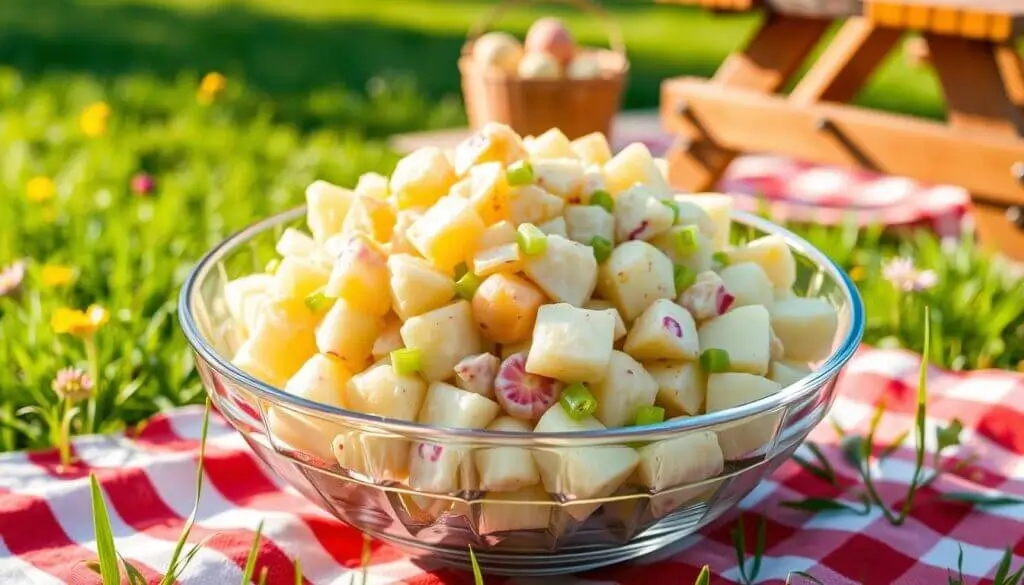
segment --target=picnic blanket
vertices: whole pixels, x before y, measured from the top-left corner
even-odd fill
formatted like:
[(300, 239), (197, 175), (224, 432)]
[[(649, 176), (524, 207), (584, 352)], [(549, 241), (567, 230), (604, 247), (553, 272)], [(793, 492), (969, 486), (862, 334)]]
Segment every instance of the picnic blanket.
[[(868, 171), (802, 162), (775, 155), (749, 154), (737, 157), (718, 181), (716, 189), (734, 194), (738, 208), (750, 211), (766, 210), (773, 220), (832, 225), (852, 222), (862, 227), (872, 225), (926, 227), (945, 237), (957, 237), (969, 222), (970, 194), (959, 186), (926, 184), (909, 178), (884, 175)], [(657, 113), (641, 112), (622, 112), (614, 121), (613, 148), (617, 151), (633, 142), (642, 142), (657, 156), (663, 156), (675, 139), (662, 128)]]
[[(730, 533), (742, 512), (748, 553), (753, 554), (756, 530), (763, 518), (767, 535), (756, 583), (783, 583), (790, 571), (804, 571), (826, 584), (944, 584), (962, 549), (965, 583), (990, 583), (1005, 548), (1024, 554), (1024, 505), (978, 507), (936, 500), (939, 492), (999, 492), (1024, 497), (1024, 376), (1002, 371), (955, 373), (932, 369), (929, 374), (929, 429), (956, 416), (964, 423), (963, 444), (952, 451), (948, 463), (974, 455), (977, 461), (944, 476), (920, 494), (907, 522), (898, 528), (887, 523), (877, 506), (868, 514), (834, 511), (811, 513), (782, 507), (780, 502), (807, 497), (837, 498), (855, 505), (862, 486), (853, 467), (843, 461), (833, 425), (822, 424), (811, 434), (836, 469), (838, 488), (789, 460), (743, 500), (738, 509), (672, 549), (639, 561), (557, 580), (486, 578), (487, 583), (641, 583), (651, 585), (692, 583), (705, 563), (713, 571), (712, 583), (738, 583), (740, 573)], [(156, 417), (137, 434), (81, 437), (73, 445), (82, 465), (60, 474), (54, 452), (17, 453), (0, 456), (0, 582), (4, 584), (99, 583), (83, 562), (95, 558), (88, 473), (94, 472), (104, 487), (118, 550), (155, 583), (192, 508), (202, 410), (194, 406)], [(359, 584), (362, 537), (286, 487), (258, 463), (239, 436), (216, 416), (211, 421), (203, 492), (192, 542), (208, 539), (179, 582), (228, 585), (238, 584), (259, 521), (264, 521), (257, 571), (269, 567), (269, 584), (292, 583), (293, 559), (299, 558), (307, 584)], [(912, 427), (920, 357), (906, 351), (861, 348), (841, 380), (831, 416), (848, 433), (864, 433), (876, 403), (884, 398), (888, 410), (880, 426), (879, 442), (883, 444)], [(437, 567), (428, 559), (414, 560), (391, 546), (373, 542), (367, 583), (473, 583), (468, 572)], [(875, 473), (880, 496), (892, 506), (901, 502), (914, 468), (914, 447), (909, 441), (881, 463)], [(794, 576), (792, 583), (810, 583)]]

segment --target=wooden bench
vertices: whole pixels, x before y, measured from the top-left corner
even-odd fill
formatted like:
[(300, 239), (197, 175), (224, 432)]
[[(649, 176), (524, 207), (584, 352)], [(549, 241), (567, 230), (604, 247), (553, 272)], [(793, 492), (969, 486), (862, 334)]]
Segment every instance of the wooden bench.
[[(1012, 0), (743, 0), (663, 0), (667, 3), (700, 5), (717, 10), (765, 11), (765, 19), (747, 44), (726, 59), (711, 80), (676, 78), (662, 82), (661, 123), (678, 138), (668, 154), (672, 183), (694, 191), (708, 190), (738, 153), (754, 151), (783, 154), (814, 162), (860, 167), (926, 181), (962, 185), (972, 193), (972, 210), (982, 241), (1016, 259), (1024, 259), (1024, 68), (1013, 43), (1024, 31), (1024, 1)], [(922, 34), (947, 101), (947, 121), (943, 123), (875, 111), (847, 105), (908, 31)], [(822, 53), (788, 95), (780, 95), (835, 20), (846, 21)]]

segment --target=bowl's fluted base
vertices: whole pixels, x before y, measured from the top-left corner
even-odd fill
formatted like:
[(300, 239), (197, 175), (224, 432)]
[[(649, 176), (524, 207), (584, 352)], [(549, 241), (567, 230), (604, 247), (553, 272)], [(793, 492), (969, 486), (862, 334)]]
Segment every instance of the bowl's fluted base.
[[(555, 552), (535, 554), (527, 554), (484, 552), (473, 552), (484, 575), (517, 576), (552, 576), (583, 572), (637, 559), (669, 547), (694, 533), (699, 527), (700, 516), (696, 515), (690, 518), (682, 517), (667, 518), (627, 544), (613, 547), (604, 547), (581, 550), (559, 550)], [(372, 536), (409, 552), (425, 561), (470, 571), (471, 565), (467, 551), (448, 547), (428, 545), (416, 540), (399, 537), (393, 534), (371, 532)]]

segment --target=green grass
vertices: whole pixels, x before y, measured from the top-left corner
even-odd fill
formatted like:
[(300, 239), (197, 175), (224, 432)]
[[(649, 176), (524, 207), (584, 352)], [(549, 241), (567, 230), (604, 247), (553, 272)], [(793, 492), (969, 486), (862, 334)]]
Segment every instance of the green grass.
[[(462, 122), (454, 63), (465, 29), (486, 3), (466, 1), (438, 4), (425, 0), (363, 3), (311, 0), (303, 3), (166, 1), (162, 2), (14, 0), (0, 14), (0, 86), (0, 267), (22, 257), (31, 261), (20, 296), (0, 298), (0, 422), (0, 450), (49, 446), (53, 435), (38, 415), (18, 413), (25, 406), (55, 407), (50, 381), (61, 367), (87, 364), (82, 342), (51, 331), (50, 318), (58, 307), (84, 308), (95, 302), (110, 309), (111, 320), (96, 336), (100, 366), (94, 424), (76, 426), (75, 432), (110, 431), (142, 420), (157, 411), (202, 400), (202, 389), (176, 321), (175, 298), (187, 271), (204, 251), (233, 231), (255, 220), (300, 203), (304, 187), (316, 177), (349, 186), (364, 171), (389, 172), (397, 157), (383, 144), (388, 133)], [(948, 367), (1015, 367), (1024, 356), (1023, 284), (967, 242), (948, 254), (929, 236), (881, 239), (867, 232), (816, 229), (804, 232), (848, 269), (860, 265), (869, 316), (867, 342), (919, 349), (923, 305), (933, 306), (932, 358)], [(657, 79), (682, 72), (706, 74), (753, 26), (751, 19), (712, 16), (685, 10), (617, 3), (614, 12), (625, 28), (635, 66), (628, 104), (646, 107), (656, 102)], [(931, 116), (938, 110), (933, 86), (895, 61), (864, 98)], [(879, 272), (883, 260), (897, 254), (910, 256), (939, 273), (939, 287), (924, 294), (899, 297)], [(78, 112), (97, 99), (108, 102), (113, 112), (106, 135), (86, 138), (78, 129)], [(228, 72), (228, 93), (210, 108), (194, 99), (199, 76), (210, 68)], [(58, 195), (44, 204), (28, 201), (25, 184), (38, 174), (54, 179)], [(66, 287), (45, 286), (40, 269), (46, 263), (73, 266), (78, 278)], [(131, 194), (131, 176), (144, 171), (154, 176), (158, 187), (149, 198)], [(579, 18), (581, 37), (597, 40), (599, 27)], [(521, 11), (508, 22), (519, 31), (529, 22)]]
[[(234, 79), (244, 77), (251, 87), (273, 97), (289, 120), (310, 127), (352, 122), (336, 92), (338, 88), (361, 91), (386, 71), (414, 71), (426, 96), (433, 101), (459, 95), (459, 76), (455, 64), (469, 29), (497, 3), (493, 0), (304, 0), (297, 2), (270, 0), (8, 0), (0, 14), (0, 63), (9, 63), (32, 79), (55, 70), (84, 72), (103, 82), (141, 73), (172, 83), (183, 72), (222, 70)], [(632, 66), (626, 107), (655, 107), (661, 79), (679, 75), (710, 76), (728, 53), (741, 45), (757, 25), (757, 16), (717, 15), (685, 7), (657, 5), (645, 0), (604, 0), (603, 4), (623, 32)], [(859, 100), (872, 106), (935, 117), (942, 114), (937, 83), (928, 71), (907, 68), (898, 50)], [(608, 42), (603, 21), (566, 5), (544, 4), (510, 9), (497, 25), (521, 36), (540, 12), (564, 16), (581, 42), (594, 45)], [(389, 130), (393, 126), (375, 127), (379, 120), (367, 121), (372, 130)]]

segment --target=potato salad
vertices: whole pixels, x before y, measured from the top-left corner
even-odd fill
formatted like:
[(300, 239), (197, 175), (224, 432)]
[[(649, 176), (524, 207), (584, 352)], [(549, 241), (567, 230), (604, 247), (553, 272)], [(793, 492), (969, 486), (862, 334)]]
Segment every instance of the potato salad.
[[(291, 394), (344, 409), (426, 425), (523, 433), (587, 431), (645, 425), (732, 408), (773, 394), (811, 373), (811, 366), (831, 354), (838, 316), (829, 301), (794, 294), (798, 264), (783, 238), (769, 235), (735, 247), (730, 244), (731, 198), (721, 194), (675, 194), (666, 178), (664, 165), (640, 142), (613, 154), (605, 136), (595, 133), (570, 142), (557, 128), (535, 137), (521, 137), (508, 127), (490, 123), (451, 150), (426, 146), (402, 158), (390, 177), (368, 172), (351, 189), (316, 180), (306, 191), (308, 231), (288, 228), (278, 240), (275, 259), (264, 272), (240, 277), (227, 284), (227, 306), (244, 340), (232, 360), (238, 368)], [(773, 434), (779, 418), (771, 414), (715, 432), (699, 432), (655, 443), (555, 449), (498, 448), (481, 450), (364, 436), (356, 431), (337, 432), (328, 422), (270, 406), (267, 420), (276, 439), (377, 479), (399, 480), (418, 490), (446, 494), (466, 487), (504, 493), (538, 490), (581, 498), (605, 496), (627, 481), (654, 491), (718, 475), (727, 460), (741, 458), (762, 446)]]

